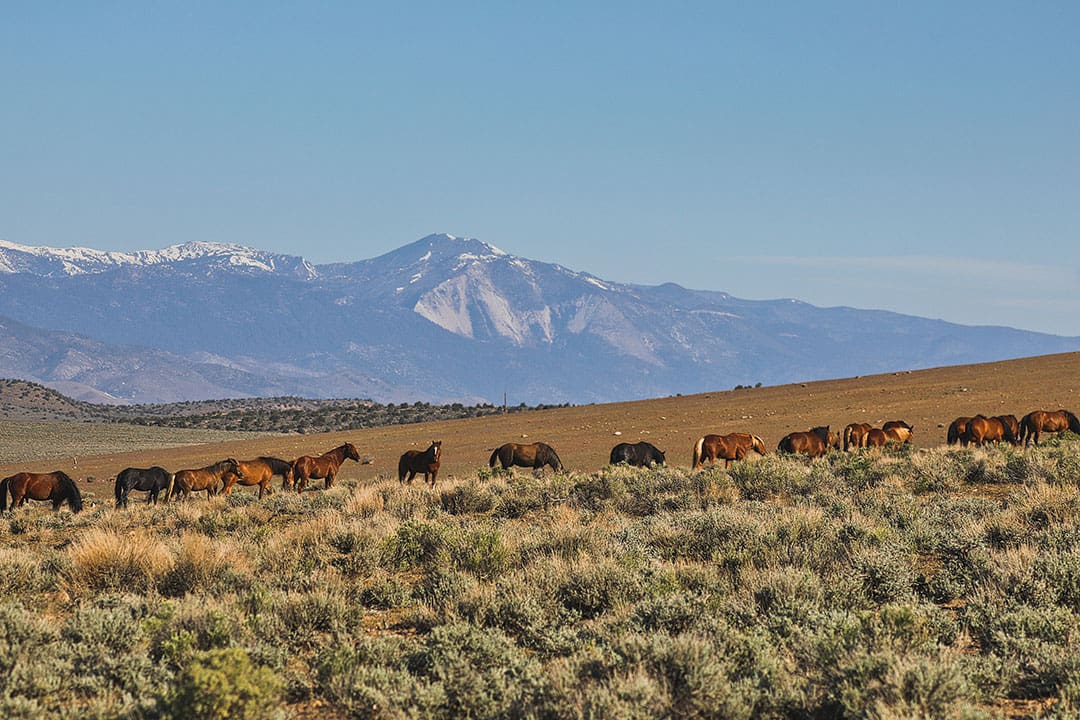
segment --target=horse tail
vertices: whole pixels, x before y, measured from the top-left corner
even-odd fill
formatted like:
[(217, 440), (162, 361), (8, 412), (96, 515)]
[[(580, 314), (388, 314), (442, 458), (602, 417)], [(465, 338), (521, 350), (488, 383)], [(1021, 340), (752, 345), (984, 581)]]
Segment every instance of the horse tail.
[(490, 457), (489, 462), (489, 467), (494, 468), (497, 460), (499, 460), (500, 452), (502, 448), (498, 446), (493, 452)]
[(777, 451), (780, 452), (793, 453), (791, 438), (790, 435), (782, 438), (778, 444)]
[(7, 510), (7, 501), (10, 477), (0, 480), (0, 512)]
[(116, 507), (119, 508), (124, 505), (124, 498), (126, 494), (123, 491), (124, 482), (123, 482), (125, 475), (123, 471), (117, 475), (115, 482), (114, 492)]
[(702, 458), (704, 439), (704, 435), (696, 441), (693, 451), (692, 458), (692, 469), (698, 469), (702, 464)]
[(1080, 434), (1080, 419), (1073, 413), (1066, 410), (1065, 413), (1070, 431), (1076, 434)]
[(165, 502), (168, 503), (171, 499), (174, 490), (175, 484), (175, 474), (169, 472), (169, 480), (166, 488), (165, 495)]
[(56, 472), (60, 485), (73, 512), (77, 513), (83, 510), (83, 503), (81, 494), (75, 482), (65, 473), (61, 471)]

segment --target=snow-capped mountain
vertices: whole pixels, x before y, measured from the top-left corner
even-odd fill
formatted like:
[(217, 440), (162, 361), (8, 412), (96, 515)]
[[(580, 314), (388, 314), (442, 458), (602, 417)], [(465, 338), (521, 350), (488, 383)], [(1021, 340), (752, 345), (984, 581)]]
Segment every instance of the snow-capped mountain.
[(762, 382), (767, 384), (991, 360), (1080, 349), (1080, 340), (994, 327), (969, 327), (886, 312), (816, 307), (793, 300), (745, 301), (723, 293), (689, 290), (673, 284), (648, 287), (613, 283), (590, 274), (509, 254), (482, 241), (434, 234), (376, 258), (314, 267), (302, 258), (231, 245), (188, 243), (158, 250), (114, 254), (83, 248), (33, 248), (0, 242), (0, 336), (7, 335), (0, 358), (0, 375), (79, 385), (123, 399), (146, 401), (275, 394), (370, 397), (381, 400), (501, 400), (504, 389), (515, 402), (591, 402), (694, 392)]
[(121, 268), (134, 268), (168, 264), (177, 265), (188, 263), (200, 265), (206, 268), (239, 269), (270, 273), (281, 272), (309, 278), (315, 278), (315, 269), (302, 258), (287, 255), (270, 253), (238, 245), (202, 242), (190, 242), (161, 249), (130, 252), (110, 252), (81, 247), (59, 248), (26, 246), (0, 240), (0, 273), (12, 274), (21, 273), (43, 276), (98, 274)]

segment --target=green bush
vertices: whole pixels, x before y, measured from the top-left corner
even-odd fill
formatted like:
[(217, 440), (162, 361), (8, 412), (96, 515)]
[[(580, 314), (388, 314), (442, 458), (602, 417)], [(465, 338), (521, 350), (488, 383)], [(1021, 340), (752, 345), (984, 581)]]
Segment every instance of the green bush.
[(226, 648), (197, 653), (181, 671), (174, 687), (162, 699), (162, 710), (166, 717), (180, 719), (218, 720), (259, 719), (283, 716), (279, 707), (282, 682), (271, 670), (253, 664), (245, 651), (239, 648)]

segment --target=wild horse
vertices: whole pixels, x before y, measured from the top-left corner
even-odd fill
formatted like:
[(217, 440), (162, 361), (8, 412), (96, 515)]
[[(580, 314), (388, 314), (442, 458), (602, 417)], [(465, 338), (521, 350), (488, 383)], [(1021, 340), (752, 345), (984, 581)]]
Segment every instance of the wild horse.
[(207, 467), (195, 469), (184, 469), (175, 473), (173, 490), (170, 496), (181, 493), (186, 500), (193, 492), (206, 491), (208, 499), (217, 493), (219, 484), (223, 483), (226, 476), (230, 473), (240, 475), (239, 464), (234, 458), (227, 458)]
[(643, 441), (636, 443), (621, 443), (614, 446), (610, 454), (609, 464), (623, 463), (636, 467), (646, 467), (655, 464), (665, 464), (665, 453), (650, 443)]
[(1045, 432), (1061, 432), (1067, 429), (1076, 434), (1080, 434), (1080, 421), (1075, 414), (1069, 411), (1063, 409), (1056, 411), (1034, 411), (1024, 416), (1020, 422), (1022, 440), (1025, 447), (1031, 442), (1037, 445), (1039, 441), (1040, 433)]
[(767, 453), (763, 440), (758, 436), (746, 433), (732, 433), (725, 435), (709, 434), (702, 437), (695, 443), (692, 459), (692, 469), (698, 469), (702, 468), (706, 460), (714, 464), (717, 459), (724, 459), (726, 468), (730, 467), (732, 461), (742, 460), (749, 452), (753, 451), (763, 456)]
[(299, 493), (304, 490), (309, 479), (325, 479), (325, 488), (329, 489), (332, 485), (339, 469), (346, 458), (359, 462), (360, 458), (357, 448), (351, 443), (347, 442), (319, 456), (303, 456), (293, 461), (292, 466), (295, 488)]
[(129, 494), (133, 490), (143, 491), (147, 492), (147, 504), (157, 504), (159, 494), (164, 490), (166, 502), (171, 494), (173, 485), (173, 475), (163, 468), (156, 466), (149, 468), (138, 468), (130, 467), (123, 470), (118, 474), (115, 481), (114, 492), (117, 508), (127, 507)]
[(425, 451), (409, 450), (402, 454), (399, 460), (398, 471), (399, 482), (411, 482), (417, 473), (423, 473), (425, 481), (434, 488), (441, 459), (441, 447), (442, 441), (433, 441)]
[(778, 445), (778, 451), (794, 454), (805, 454), (812, 458), (823, 457), (828, 451), (830, 446), (839, 444), (838, 440), (831, 435), (828, 426), (818, 426), (806, 432), (793, 432), (783, 437)]
[(555, 450), (550, 446), (542, 442), (523, 444), (507, 443), (495, 449), (489, 460), (489, 466), (493, 468), (498, 460), (504, 470), (514, 466), (524, 467), (539, 470), (546, 466), (550, 466), (554, 472), (561, 472), (564, 468)]
[(227, 473), (223, 478), (223, 493), (229, 495), (235, 485), (252, 486), (258, 485), (260, 500), (267, 494), (272, 494), (270, 483), (274, 475), (281, 476), (283, 480), (282, 484), (283, 490), (292, 484), (292, 464), (286, 461), (278, 458), (262, 456), (253, 460), (243, 461), (238, 461), (239, 473)]
[(49, 473), (37, 473), (21, 472), (3, 479), (0, 483), (0, 511), (7, 511), (7, 493), (11, 493), (12, 509), (24, 504), (27, 498), (42, 501), (51, 501), (55, 512), (66, 501), (75, 514), (83, 509), (83, 503), (80, 491), (74, 481), (61, 470)]

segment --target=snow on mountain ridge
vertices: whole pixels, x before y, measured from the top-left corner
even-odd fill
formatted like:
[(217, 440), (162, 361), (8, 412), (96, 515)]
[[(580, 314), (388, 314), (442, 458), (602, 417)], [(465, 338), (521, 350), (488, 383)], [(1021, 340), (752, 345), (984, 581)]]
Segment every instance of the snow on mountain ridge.
[(235, 268), (249, 268), (269, 272), (293, 264), (285, 260), (298, 261), (302, 273), (312, 278), (317, 275), (315, 268), (303, 258), (271, 253), (236, 244), (195, 241), (174, 245), (158, 250), (143, 250), (130, 252), (104, 251), (83, 247), (57, 248), (45, 246), (27, 246), (0, 239), (0, 273), (12, 274), (26, 272), (39, 275), (61, 274), (70, 276), (99, 273), (122, 267), (141, 267), (204, 259), (218, 259)]

